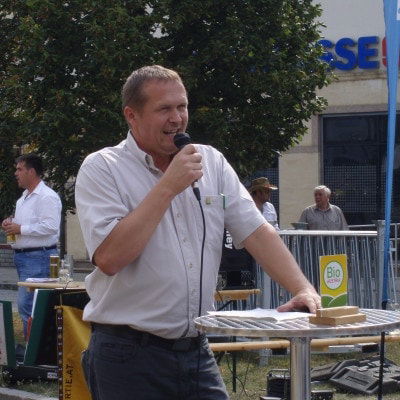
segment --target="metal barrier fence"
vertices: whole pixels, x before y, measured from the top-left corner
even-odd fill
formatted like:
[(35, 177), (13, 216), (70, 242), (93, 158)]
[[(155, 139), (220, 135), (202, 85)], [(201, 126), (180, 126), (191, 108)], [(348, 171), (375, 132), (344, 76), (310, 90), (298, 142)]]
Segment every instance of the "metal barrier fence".
[[(390, 266), (391, 272), (395, 272), (394, 278), (397, 278), (397, 266), (399, 265), (400, 245), (400, 223), (391, 223), (390, 234), (390, 251), (391, 255), (390, 260)], [(383, 220), (377, 220), (376, 224), (362, 225), (354, 225), (350, 226), (350, 230), (376, 230), (378, 234), (378, 237), (381, 242), (383, 247), (384, 239), (384, 228), (385, 224)], [(392, 291), (392, 295), (390, 298), (394, 300), (397, 298), (396, 291)]]
[[(319, 257), (324, 255), (347, 254), (349, 285), (348, 284), (349, 304), (367, 308), (375, 308), (379, 305), (380, 281), (378, 257), (378, 236), (376, 231), (312, 231), (289, 230), (280, 232), (281, 237), (295, 258), (305, 275), (315, 287), (319, 289)], [(274, 308), (290, 299), (290, 294), (275, 282), (270, 281), (268, 287), (263, 286), (263, 295), (271, 298), (269, 307)], [(263, 274), (259, 268), (256, 275)]]
[[(383, 272), (384, 221), (377, 221), (375, 225), (368, 225), (350, 226), (350, 231), (330, 231), (284, 230), (279, 231), (280, 236), (295, 258), (305, 275), (318, 290), (319, 287), (319, 257), (324, 255), (347, 254), (349, 285), (348, 283), (349, 305), (355, 305), (365, 308), (381, 308)], [(258, 265), (256, 271), (256, 287), (262, 290), (261, 295), (252, 298), (246, 303), (239, 305), (239, 309), (250, 308), (255, 305), (267, 308), (275, 308), (290, 299), (291, 295), (275, 282), (270, 279)], [(400, 224), (391, 224), (391, 255), (389, 269), (389, 278), (388, 291), (390, 302), (399, 303), (399, 290), (397, 286), (398, 276), (398, 256), (400, 252)]]

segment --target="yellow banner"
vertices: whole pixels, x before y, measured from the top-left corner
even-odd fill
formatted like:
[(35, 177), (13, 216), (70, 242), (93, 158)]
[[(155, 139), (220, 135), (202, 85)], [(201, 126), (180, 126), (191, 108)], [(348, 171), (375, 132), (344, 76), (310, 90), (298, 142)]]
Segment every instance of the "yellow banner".
[(348, 281), (347, 258), (347, 254), (338, 254), (336, 255), (328, 255), (320, 257), (320, 293), (322, 301), (322, 308), (343, 306), (347, 305), (348, 299)]
[(59, 383), (59, 399), (64, 400), (68, 399), (73, 400), (91, 400), (91, 396), (87, 388), (82, 369), (80, 360), (82, 351), (88, 347), (90, 336), (90, 327), (89, 323), (82, 321), (82, 310), (74, 307), (66, 306), (59, 306), (57, 309), (57, 314), (59, 361), (59, 365), (62, 369), (59, 376), (63, 379)]

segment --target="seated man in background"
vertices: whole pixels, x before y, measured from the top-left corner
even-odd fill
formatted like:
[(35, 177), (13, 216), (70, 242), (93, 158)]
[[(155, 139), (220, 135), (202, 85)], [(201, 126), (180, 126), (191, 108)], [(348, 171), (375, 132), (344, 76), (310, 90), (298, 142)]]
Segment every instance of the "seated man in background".
[(304, 209), (300, 217), (299, 222), (303, 222), (308, 224), (308, 229), (313, 230), (347, 230), (348, 226), (342, 210), (337, 206), (330, 204), (329, 200), (331, 194), (331, 190), (323, 184), (314, 188), (314, 194), (315, 204)]

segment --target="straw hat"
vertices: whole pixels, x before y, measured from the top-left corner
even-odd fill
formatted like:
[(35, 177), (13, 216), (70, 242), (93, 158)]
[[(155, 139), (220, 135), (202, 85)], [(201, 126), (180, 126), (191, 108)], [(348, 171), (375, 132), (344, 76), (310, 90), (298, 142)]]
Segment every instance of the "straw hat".
[(270, 184), (269, 179), (265, 177), (262, 177), (252, 180), (251, 185), (248, 190), (249, 190), (250, 194), (259, 189), (263, 189), (277, 190), (278, 188), (277, 186)]

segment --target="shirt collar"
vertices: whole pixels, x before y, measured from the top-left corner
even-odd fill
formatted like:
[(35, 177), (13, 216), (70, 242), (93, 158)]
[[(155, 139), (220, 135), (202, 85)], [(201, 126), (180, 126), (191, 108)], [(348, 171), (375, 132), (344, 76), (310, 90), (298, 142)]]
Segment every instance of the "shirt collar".
[(152, 171), (156, 172), (160, 172), (160, 171), (154, 164), (153, 157), (148, 154), (139, 148), (135, 140), (131, 131), (129, 130), (127, 135), (126, 144), (128, 150), (147, 168)]
[(328, 203), (328, 208), (326, 210), (322, 210), (318, 208), (316, 204), (314, 204), (314, 210), (320, 211), (321, 212), (325, 212), (330, 210), (331, 209), (331, 205), (332, 204)]
[(30, 194), (28, 191), (28, 189), (25, 189), (23, 193), (23, 197), (26, 198), (31, 195), (34, 194), (40, 194), (44, 187), (44, 182), (41, 180), (35, 188)]

